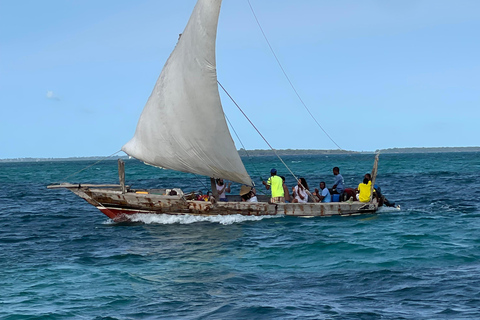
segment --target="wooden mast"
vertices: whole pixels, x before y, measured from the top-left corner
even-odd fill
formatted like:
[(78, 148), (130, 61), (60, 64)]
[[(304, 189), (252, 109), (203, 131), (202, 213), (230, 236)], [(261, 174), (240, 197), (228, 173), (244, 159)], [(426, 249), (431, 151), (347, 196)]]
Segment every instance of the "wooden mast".
[(216, 187), (216, 183), (215, 178), (210, 178), (211, 184), (212, 194), (217, 202), (218, 201), (219, 201), (217, 188)]
[(118, 159), (118, 166), (119, 180), (122, 193), (123, 194), (127, 193), (126, 192), (125, 181), (125, 163), (120, 159)]
[(379, 153), (377, 153), (375, 157), (374, 166), (373, 166), (371, 175), (372, 177), (371, 183), (371, 187), (370, 202), (374, 199), (373, 198), (374, 186), (377, 174), (378, 168)]

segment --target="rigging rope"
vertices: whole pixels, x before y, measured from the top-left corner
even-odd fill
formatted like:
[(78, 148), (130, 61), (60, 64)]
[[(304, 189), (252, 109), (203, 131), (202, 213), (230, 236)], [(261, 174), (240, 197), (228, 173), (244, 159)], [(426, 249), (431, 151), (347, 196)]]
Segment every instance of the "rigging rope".
[(60, 181), (55, 182), (54, 184), (60, 184), (61, 182), (65, 182), (65, 180), (72, 176), (73, 176), (95, 165), (119, 153), (120, 152), (122, 152), (122, 150), (120, 150), (108, 156), (103, 158), (92, 164), (78, 171), (73, 173), (66, 177), (61, 180), (64, 180), (60, 182)]
[(294, 86), (276, 55), (275, 52), (270, 44), (266, 35), (261, 26), (253, 8), (249, 0), (247, 0), (248, 3), (256, 21), (263, 35), (263, 36), (267, 43), (280, 68), (301, 103), (316, 123), (329, 139), (341, 150), (343, 150), (333, 139), (320, 124), (311, 112), (302, 99)]
[(257, 128), (244, 112), (229, 93), (226, 90), (221, 83), (217, 80), (217, 82), (219, 85), (223, 90), (236, 106), (248, 121), (266, 143), (274, 153), (277, 157), (297, 181), (298, 181), (298, 179), (294, 173), (292, 172), (288, 166), (278, 154), (276, 150), (270, 144)]
[[(244, 145), (242, 141), (236, 131), (226, 114), (224, 112), (224, 115), (228, 122), (230, 126), (234, 132), (237, 138), (242, 146), (243, 149), (247, 155), (250, 161), (251, 159), (250, 154), (249, 154)], [(259, 171), (253, 163), (253, 162), (251, 163), (254, 169), (254, 170), (258, 176), (259, 176), (261, 180), (263, 180)]]
[[(298, 178), (291, 170), (288, 166), (283, 160), (277, 152), (270, 144), (257, 128), (244, 112), (229, 93), (226, 90), (221, 83), (217, 80), (218, 85), (219, 85), (236, 106), (253, 127), (266, 143), (285, 167), (295, 179), (298, 183)], [(313, 196), (308, 189), (305, 189), (306, 193), (312, 198), (312, 200), (316, 202), (316, 200)], [(233, 128), (233, 127), (227, 117), (227, 119), (238, 138), (238, 136)], [(240, 141), (244, 149), (245, 149), (242, 142)], [(262, 181), (264, 180), (260, 177)]]
[[(244, 145), (242, 141), (236, 131), (226, 114), (224, 112), (224, 115), (228, 122), (230, 126), (234, 132), (237, 138), (242, 146), (243, 149), (247, 155), (248, 158), (251, 162), (251, 157)], [(252, 161), (251, 164), (253, 167), (255, 172), (259, 177), (262, 182), (263, 180), (263, 179), (259, 171), (256, 167)], [(259, 191), (263, 194), (266, 194), (262, 191)], [(255, 184), (252, 186), (255, 187)], [(220, 84), (218, 81), (217, 82)], [(252, 182), (254, 183), (253, 180)]]

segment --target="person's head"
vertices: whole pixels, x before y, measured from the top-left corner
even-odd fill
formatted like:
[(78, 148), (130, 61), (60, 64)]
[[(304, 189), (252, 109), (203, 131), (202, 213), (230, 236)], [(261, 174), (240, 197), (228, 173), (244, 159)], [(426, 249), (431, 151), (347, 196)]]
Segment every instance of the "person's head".
[(334, 167), (333, 169), (333, 173), (334, 175), (338, 175), (339, 173), (339, 167)]
[(284, 176), (280, 176), (283, 181), (284, 184), (285, 182), (285, 177)]
[(368, 183), (370, 180), (368, 178), (364, 177), (363, 182), (364, 184), (368, 184)]
[(366, 173), (364, 177), (365, 178), (367, 178), (370, 182), (371, 178), (371, 174), (370, 173)]
[(320, 183), (320, 189), (323, 190), (326, 186), (325, 182), (323, 181), (321, 182)]
[(221, 186), (225, 183), (224, 182), (222, 178), (218, 178), (217, 180), (217, 184)]
[(271, 172), (271, 176), (273, 176), (277, 174), (277, 170), (274, 168), (272, 168), (270, 172)]
[(305, 179), (306, 178), (301, 177), (303, 178), (299, 178), (299, 184), (300, 184), (304, 186), (304, 188), (308, 190), (309, 188), (307, 183)]

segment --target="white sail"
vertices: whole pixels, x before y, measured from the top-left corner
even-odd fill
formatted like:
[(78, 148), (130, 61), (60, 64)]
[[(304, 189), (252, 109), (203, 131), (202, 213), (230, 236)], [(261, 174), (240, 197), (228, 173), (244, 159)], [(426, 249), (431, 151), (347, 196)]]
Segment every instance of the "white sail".
[(131, 156), (152, 165), (184, 172), (188, 172), (217, 178), (218, 177), (250, 185), (252, 182), (238, 154), (226, 123), (218, 91), (215, 55), (215, 45), (219, 12), (222, 0), (199, 0), (196, 5), (185, 29), (161, 73), (139, 119), (134, 137), (122, 147), (122, 150)]

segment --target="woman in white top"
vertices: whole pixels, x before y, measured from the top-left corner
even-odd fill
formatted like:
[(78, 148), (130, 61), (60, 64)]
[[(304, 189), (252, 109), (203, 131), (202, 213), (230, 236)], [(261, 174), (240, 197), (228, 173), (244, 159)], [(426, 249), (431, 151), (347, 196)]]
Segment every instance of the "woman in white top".
[(298, 181), (298, 185), (292, 188), (293, 194), (293, 203), (307, 203), (308, 201), (308, 197), (307, 190), (309, 189), (306, 181), (304, 178), (300, 178)]

